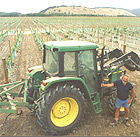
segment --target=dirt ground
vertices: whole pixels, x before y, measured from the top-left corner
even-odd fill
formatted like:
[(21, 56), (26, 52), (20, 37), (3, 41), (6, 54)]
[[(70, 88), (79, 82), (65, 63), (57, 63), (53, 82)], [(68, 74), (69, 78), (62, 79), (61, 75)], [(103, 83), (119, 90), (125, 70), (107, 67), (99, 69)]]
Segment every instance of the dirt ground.
[[(85, 117), (83, 123), (80, 124), (80, 126), (75, 128), (72, 132), (64, 136), (140, 136), (140, 109), (139, 111), (140, 105), (140, 83), (139, 85), (140, 72), (135, 71), (131, 73), (128, 69), (127, 72), (128, 76), (129, 74), (129, 79), (130, 81), (133, 85), (135, 89), (136, 95), (137, 96), (136, 101), (132, 108), (130, 115), (130, 119), (131, 125), (130, 127), (126, 127), (123, 122), (124, 118), (122, 115), (119, 120), (119, 125), (115, 127), (110, 127), (109, 124), (111, 120), (112, 122), (113, 117), (110, 113), (108, 109), (107, 99), (106, 97), (101, 101), (103, 110), (100, 114), (95, 114), (92, 110), (92, 108), (90, 108)], [(29, 25), (26, 21), (25, 24), (24, 31), (23, 35), (22, 40), (16, 61), (15, 66), (13, 69), (12, 74), (12, 81), (19, 80), (26, 77), (26, 72), (28, 68), (32, 66), (41, 65), (42, 61), (42, 53), (40, 49), (39, 51), (38, 45), (35, 41), (34, 35), (30, 32)], [(22, 108), (24, 114), (20, 115), (12, 114), (7, 120), (7, 127), (5, 127), (4, 122), (4, 120), (7, 115), (8, 114), (0, 114), (0, 136), (48, 136), (41, 128), (37, 122), (37, 120), (36, 116), (32, 115), (29, 109), (27, 108)]]

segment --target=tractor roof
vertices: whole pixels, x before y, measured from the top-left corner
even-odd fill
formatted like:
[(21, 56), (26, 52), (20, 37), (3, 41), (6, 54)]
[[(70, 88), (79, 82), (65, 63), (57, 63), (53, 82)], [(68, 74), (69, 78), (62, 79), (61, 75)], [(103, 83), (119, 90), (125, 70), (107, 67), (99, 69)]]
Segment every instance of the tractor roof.
[(77, 51), (86, 50), (90, 50), (95, 49), (99, 47), (97, 44), (89, 42), (83, 41), (47, 41), (49, 42), (45, 42), (46, 48), (50, 49), (55, 48), (53, 49), (58, 49), (59, 52), (68, 51)]

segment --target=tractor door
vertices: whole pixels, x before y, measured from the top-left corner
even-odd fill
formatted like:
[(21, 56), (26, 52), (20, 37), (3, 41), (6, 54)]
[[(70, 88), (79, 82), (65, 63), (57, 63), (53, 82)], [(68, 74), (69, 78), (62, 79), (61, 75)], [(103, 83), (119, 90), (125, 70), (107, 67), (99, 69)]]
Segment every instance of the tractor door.
[(80, 51), (79, 55), (78, 56), (78, 61), (79, 77), (80, 75), (83, 80), (84, 80), (88, 87), (91, 93), (93, 93), (97, 91), (97, 65), (95, 55), (96, 57), (96, 51), (94, 50), (89, 50), (85, 51)]

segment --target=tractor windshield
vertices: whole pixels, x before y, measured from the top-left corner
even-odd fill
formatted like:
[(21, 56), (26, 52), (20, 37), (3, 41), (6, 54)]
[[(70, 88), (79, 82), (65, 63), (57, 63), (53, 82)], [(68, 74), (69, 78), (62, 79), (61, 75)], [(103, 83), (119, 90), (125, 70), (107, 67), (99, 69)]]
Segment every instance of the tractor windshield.
[(64, 67), (65, 75), (72, 75), (76, 76), (76, 71), (75, 58), (75, 52), (65, 52), (64, 57)]
[(46, 54), (46, 69), (48, 72), (54, 74), (52, 73), (57, 73), (58, 71), (58, 51), (52, 51), (47, 49)]

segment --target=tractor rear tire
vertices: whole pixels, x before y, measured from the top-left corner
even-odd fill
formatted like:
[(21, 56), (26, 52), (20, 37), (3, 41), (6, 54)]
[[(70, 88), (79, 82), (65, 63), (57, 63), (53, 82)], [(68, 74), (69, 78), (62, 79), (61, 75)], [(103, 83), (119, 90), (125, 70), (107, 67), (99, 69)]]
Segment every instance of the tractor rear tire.
[[(117, 96), (117, 89), (114, 89), (116, 90), (112, 91), (109, 97), (108, 102), (109, 109), (112, 115), (114, 116), (116, 109), (115, 104)], [(123, 116), (125, 114), (125, 110), (123, 106), (120, 110), (120, 116)], [(134, 101), (133, 100), (129, 107), (129, 109), (130, 111), (132, 106)], [(130, 94), (129, 96), (131, 96), (131, 91)]]
[(86, 103), (85, 99), (83, 95), (79, 89), (73, 86), (65, 84), (66, 85), (60, 85), (50, 88), (42, 95), (42, 99), (38, 102), (38, 106), (36, 112), (39, 124), (45, 132), (50, 134), (53, 135), (63, 135), (73, 130), (73, 128), (79, 125), (83, 119), (86, 109)]

